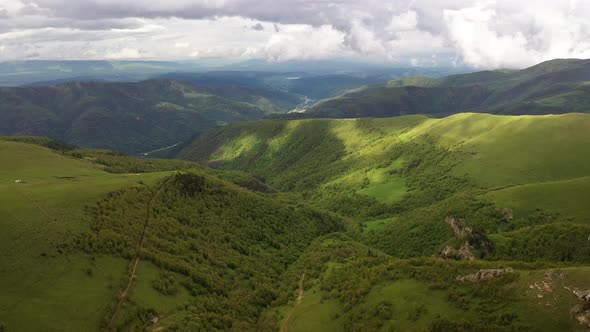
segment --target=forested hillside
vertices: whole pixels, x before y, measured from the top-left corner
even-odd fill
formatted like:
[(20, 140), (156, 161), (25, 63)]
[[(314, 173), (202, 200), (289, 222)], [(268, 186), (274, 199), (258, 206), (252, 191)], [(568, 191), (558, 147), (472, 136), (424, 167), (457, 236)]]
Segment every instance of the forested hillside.
[(179, 143), (210, 127), (233, 121), (259, 119), (269, 112), (287, 111), (302, 101), (292, 94), (240, 87), (205, 87), (168, 80), (150, 80), (134, 83), (80, 82), (57, 85), (0, 89), (0, 135), (36, 135), (47, 136), (80, 146), (106, 148), (131, 153), (147, 152)]
[[(588, 156), (581, 152), (590, 141), (585, 133), (590, 126), (590, 116), (581, 114), (515, 117), (472, 114), (462, 114), (440, 119), (415, 116), (385, 119), (270, 121), (234, 124), (210, 131), (184, 149), (179, 156), (186, 159), (204, 162), (213, 167), (246, 171), (265, 179), (269, 185), (282, 191), (291, 192), (313, 205), (326, 208), (359, 220), (365, 242), (395, 256), (410, 257), (438, 255), (446, 245), (460, 249), (462, 236), (456, 241), (446, 218), (456, 219), (474, 231), (468, 238), (477, 248), (479, 257), (489, 259), (550, 260), (587, 262), (590, 251), (586, 238), (590, 231), (585, 199), (590, 191), (587, 179), (590, 172)], [(538, 242), (539, 236), (561, 234)], [(542, 223), (546, 231), (535, 231)]]
[(582, 114), (513, 117), (467, 113), (439, 119), (418, 115), (392, 118), (282, 121), (272, 120), (233, 124), (211, 130), (183, 148), (178, 157), (201, 162), (221, 170), (239, 170), (253, 174), (289, 198), (338, 213), (351, 220), (346, 235), (318, 239), (286, 276), (284, 295), (263, 315), (264, 321), (280, 325), (282, 330), (302, 331), (414, 329), (432, 331), (517, 331), (521, 330), (550, 331), (583, 329), (587, 306), (571, 290), (588, 288), (590, 280), (587, 268), (578, 266), (590, 263), (590, 229), (586, 198), (590, 193), (590, 163), (584, 151), (589, 142), (590, 115)]

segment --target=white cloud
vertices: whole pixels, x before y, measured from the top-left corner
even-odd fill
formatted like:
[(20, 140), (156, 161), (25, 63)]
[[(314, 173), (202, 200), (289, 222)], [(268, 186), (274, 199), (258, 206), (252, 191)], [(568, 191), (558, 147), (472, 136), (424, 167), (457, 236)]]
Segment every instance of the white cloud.
[(579, 8), (575, 1), (571, 1), (567, 4), (546, 0), (539, 0), (532, 6), (525, 6), (519, 7), (506, 1), (500, 2), (485, 2), (469, 7), (457, 10), (445, 10), (443, 15), (449, 34), (449, 39), (463, 57), (464, 61), (472, 66), (493, 68), (502, 67), (518, 68), (555, 58), (590, 58), (590, 23), (587, 19), (590, 7)]
[(141, 58), (142, 56), (142, 52), (141, 52), (137, 49), (126, 47), (121, 49), (114, 52), (107, 53), (104, 58), (111, 59), (134, 59)]
[(260, 53), (250, 52), (250, 56), (261, 55), (261, 57), (275, 61), (281, 61), (303, 59), (308, 60), (335, 57), (342, 55), (344, 49), (343, 42), (345, 34), (326, 25), (316, 28), (306, 25), (289, 25), (280, 27), (280, 32), (273, 33), (262, 48)]
[(391, 20), (390, 24), (384, 29), (389, 32), (394, 33), (401, 30), (412, 30), (416, 29), (418, 21), (417, 15), (415, 11), (408, 11), (398, 15), (394, 15)]
[(487, 0), (401, 0), (397, 1), (367, 0), (190, 0), (0, 0), (0, 42), (6, 48), (0, 54), (0, 60), (31, 58), (48, 59), (96, 59), (116, 57), (166, 59), (178, 59), (192, 57), (213, 57), (262, 58), (275, 61), (326, 58), (352, 55), (376, 59), (419, 59), (421, 65), (429, 65), (433, 62), (424, 60), (434, 53), (456, 54), (456, 62), (484, 68), (528, 66), (544, 60), (559, 57), (590, 57), (590, 0)]

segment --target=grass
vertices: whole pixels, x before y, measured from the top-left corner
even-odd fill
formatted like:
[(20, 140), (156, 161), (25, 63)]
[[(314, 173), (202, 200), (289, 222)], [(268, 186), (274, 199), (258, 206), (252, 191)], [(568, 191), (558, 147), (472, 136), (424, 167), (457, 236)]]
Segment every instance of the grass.
[[(168, 295), (164, 296), (154, 289), (152, 285), (153, 281), (159, 278), (160, 269), (152, 263), (148, 261), (140, 261), (137, 272), (137, 280), (131, 290), (130, 295), (131, 300), (145, 307), (152, 308), (158, 312), (167, 313), (173, 311), (177, 307), (189, 301), (191, 297), (187, 290), (183, 287), (178, 287), (178, 292), (173, 295)], [(181, 281), (186, 277), (176, 273), (170, 272), (174, 277), (177, 283)]]
[[(404, 178), (387, 172), (404, 164), (399, 157), (402, 146), (430, 138), (434, 145), (458, 156), (440, 160), (438, 167), (452, 167), (450, 175), (472, 179), (477, 186), (487, 191), (517, 185), (531, 185), (582, 178), (590, 175), (590, 154), (583, 153), (590, 144), (590, 136), (586, 134), (590, 125), (590, 116), (585, 114), (548, 115), (544, 116), (501, 116), (485, 114), (465, 113), (434, 120), (423, 116), (410, 116), (382, 119), (364, 119), (300, 120), (287, 122), (267, 121), (231, 125), (210, 134), (216, 136), (214, 141), (206, 134), (184, 151), (182, 156), (198, 161), (213, 161), (214, 165), (227, 169), (238, 169), (259, 175), (267, 179), (271, 185), (282, 190), (308, 190), (318, 186), (345, 187), (383, 202), (395, 202), (408, 191)], [(566, 195), (554, 198), (558, 201), (573, 200), (565, 208), (575, 207), (577, 215), (586, 214), (583, 208), (582, 195)], [(588, 181), (581, 181), (577, 187), (577, 193), (586, 193)], [(543, 185), (526, 187), (529, 191), (542, 190)], [(191, 149), (199, 151), (198, 157), (191, 153)], [(537, 200), (529, 200), (529, 204), (537, 204)], [(411, 151), (406, 157), (414, 158)], [(417, 144), (416, 151), (423, 148)], [(567, 194), (563, 189), (559, 194)]]
[[(536, 326), (543, 327), (548, 331), (584, 331), (573, 323), (571, 319), (567, 318), (571, 315), (570, 311), (578, 302), (572, 292), (574, 288), (586, 289), (590, 281), (590, 268), (586, 267), (570, 267), (561, 269), (552, 270), (520, 271), (520, 277), (514, 289), (518, 295), (519, 301), (518, 310), (523, 317), (529, 317), (531, 321), (536, 322)], [(554, 277), (548, 277), (553, 271), (557, 272)], [(556, 276), (562, 273), (563, 277)]]
[(385, 168), (371, 169), (367, 174), (367, 179), (369, 180), (369, 184), (365, 187), (357, 191), (357, 193), (367, 195), (373, 197), (382, 202), (393, 202), (400, 199), (406, 192), (405, 180), (400, 175), (390, 173), (393, 171), (398, 171), (402, 166), (402, 160), (398, 159), (389, 166)]
[(563, 220), (571, 220), (577, 223), (590, 224), (590, 215), (588, 212), (588, 204), (585, 198), (590, 197), (590, 177), (583, 177), (577, 179), (528, 184), (515, 186), (487, 193), (485, 197), (496, 203), (497, 205), (514, 209), (516, 216), (525, 216), (541, 206), (546, 211), (558, 212)]
[(321, 291), (317, 287), (306, 291), (300, 303), (293, 308), (287, 322), (283, 322), (284, 332), (295, 332), (318, 331), (335, 332), (342, 331), (344, 327), (343, 322), (338, 318), (342, 313), (342, 306), (336, 299), (327, 299), (325, 293)]
[[(30, 257), (23, 252), (20, 264), (14, 264), (9, 271), (2, 271), (0, 282), (0, 287), (2, 294), (0, 302), (0, 319), (10, 331), (89, 331), (96, 330), (105, 308), (113, 301), (113, 295), (118, 287), (120, 277), (125, 273), (128, 263), (125, 259), (110, 257), (97, 257), (94, 261), (84, 255), (69, 255), (65, 257)], [(91, 277), (86, 272), (89, 267), (93, 272)]]
[[(124, 187), (136, 185), (139, 180), (149, 183), (170, 173), (150, 173), (139, 176), (126, 174), (112, 174), (102, 171), (99, 166), (86, 161), (62, 155), (46, 148), (30, 144), (0, 141), (0, 216), (0, 253), (0, 291), (3, 295), (0, 299), (0, 322), (4, 322), (9, 330), (79, 331), (92, 329), (102, 317), (104, 307), (109, 304), (121, 277), (125, 273), (128, 262), (119, 258), (99, 258), (93, 261), (87, 255), (75, 254), (63, 256), (57, 252), (57, 246), (64, 242), (66, 236), (89, 230), (89, 225), (84, 217), (84, 205), (90, 205), (107, 193)], [(94, 272), (92, 277), (85, 276), (85, 272), (90, 267)], [(14, 180), (23, 180), (27, 182), (19, 184)]]
[(411, 330), (418, 331), (427, 330), (433, 320), (438, 316), (442, 316), (454, 320), (472, 318), (472, 316), (455, 307), (446, 301), (447, 295), (444, 291), (438, 290), (431, 290), (428, 284), (409, 279), (404, 280), (400, 280), (387, 284), (374, 286), (366, 297), (361, 306), (375, 307), (384, 302), (388, 302), (392, 304), (392, 318), (382, 327), (385, 330), (390, 327), (402, 331), (407, 331)]
[(363, 230), (365, 232), (374, 231), (378, 231), (382, 230), (385, 226), (389, 224), (395, 220), (395, 218), (388, 218), (384, 219), (380, 219), (365, 221), (364, 224), (365, 226)]

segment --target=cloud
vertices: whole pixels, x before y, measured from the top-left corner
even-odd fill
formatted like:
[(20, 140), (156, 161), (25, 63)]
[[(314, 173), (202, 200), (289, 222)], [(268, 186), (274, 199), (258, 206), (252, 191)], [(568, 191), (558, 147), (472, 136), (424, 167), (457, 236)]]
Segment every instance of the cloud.
[(250, 27), (253, 30), (257, 31), (261, 31), (265, 29), (263, 25), (260, 23), (258, 23)]
[(385, 28), (385, 30), (391, 33), (396, 33), (394, 32), (400, 31), (413, 30), (417, 28), (418, 19), (416, 11), (408, 11), (397, 15), (393, 15), (389, 24)]
[(443, 15), (448, 31), (449, 38), (466, 63), (478, 67), (496, 68), (501, 67), (518, 68), (554, 58), (590, 58), (590, 22), (587, 18), (590, 13), (590, 7), (586, 2), (583, 6), (578, 1), (560, 2), (549, 0), (537, 0), (533, 6), (521, 6), (517, 3), (503, 2), (482, 2), (475, 5), (457, 10), (445, 10)]
[[(0, 59), (19, 59), (31, 54), (37, 58), (58, 59), (87, 58), (97, 59), (117, 56), (168, 59), (195, 57), (215, 57), (260, 58), (276, 61), (351, 56), (377, 58), (387, 61), (404, 61), (409, 64), (411, 58), (418, 59), (420, 64), (431, 64), (430, 54), (451, 54), (457, 62), (483, 68), (522, 67), (555, 57), (590, 57), (590, 0), (521, 0), (401, 0), (397, 1), (367, 0), (169, 0), (0, 0), (0, 43), (6, 47), (0, 54)], [(441, 64), (441, 56), (435, 63)]]
[(137, 49), (126, 47), (121, 49), (114, 52), (108, 53), (104, 56), (108, 59), (134, 59), (141, 58), (142, 55), (140, 51)]

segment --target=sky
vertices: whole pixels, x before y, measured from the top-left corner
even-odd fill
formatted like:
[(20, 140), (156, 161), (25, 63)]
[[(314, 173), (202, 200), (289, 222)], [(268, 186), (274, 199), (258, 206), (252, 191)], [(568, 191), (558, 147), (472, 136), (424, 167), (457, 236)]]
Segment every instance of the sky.
[(451, 65), (481, 68), (521, 68), (554, 58), (590, 58), (590, 0), (361, 0), (44, 0), (0, 0), (0, 61), (37, 59), (68, 60), (136, 59), (149, 60), (216, 59), (285, 61), (351, 58), (363, 61), (400, 63), (424, 67)]

